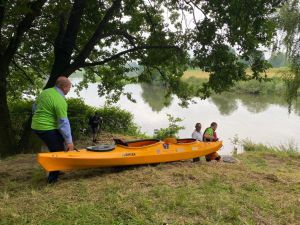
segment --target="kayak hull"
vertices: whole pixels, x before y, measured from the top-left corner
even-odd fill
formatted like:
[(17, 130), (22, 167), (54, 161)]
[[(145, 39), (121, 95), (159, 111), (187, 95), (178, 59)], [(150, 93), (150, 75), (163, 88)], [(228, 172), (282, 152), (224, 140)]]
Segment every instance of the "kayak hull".
[(60, 152), (38, 153), (37, 160), (42, 167), (47, 171), (68, 170), (84, 169), (89, 168), (122, 166), (148, 164), (168, 162), (183, 160), (186, 160), (199, 157), (204, 156), (217, 151), (222, 147), (222, 142), (203, 142), (195, 141), (188, 143), (166, 143), (158, 140), (156, 143), (147, 144), (146, 146), (138, 146), (135, 141), (127, 146), (116, 145), (114, 150), (106, 152), (95, 152), (82, 149), (78, 151), (66, 152)]

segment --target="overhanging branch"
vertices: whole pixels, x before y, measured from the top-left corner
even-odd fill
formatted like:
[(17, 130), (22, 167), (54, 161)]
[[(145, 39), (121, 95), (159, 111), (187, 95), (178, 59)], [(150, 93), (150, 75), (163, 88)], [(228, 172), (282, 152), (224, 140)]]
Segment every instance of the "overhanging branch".
[(36, 17), (40, 15), (41, 11), (41, 9), (47, 0), (39, 0), (32, 2), (28, 3), (29, 5), (29, 11), (20, 22), (18, 25), (17, 29), (14, 36), (12, 37), (6, 50), (4, 54), (4, 58), (8, 61), (6, 62), (11, 62), (11, 61), (19, 46), (23, 37), (25, 32), (26, 32), (31, 28), (32, 24)]
[(121, 5), (121, 0), (114, 0), (112, 5), (111, 6), (106, 12), (102, 20), (99, 24), (96, 30), (93, 35), (89, 40), (77, 57), (75, 59), (73, 64), (75, 65), (79, 65), (83, 63), (84, 63), (85, 59), (89, 56), (94, 47), (97, 43), (103, 34), (104, 29), (107, 25), (110, 20), (115, 16), (116, 11), (117, 11), (120, 9)]
[(12, 62), (15, 67), (20, 71), (21, 71), (24, 77), (28, 80), (29, 80), (29, 81), (33, 86), (34, 84), (34, 82), (26, 72), (23, 68), (22, 68), (13, 60)]
[(102, 65), (106, 63), (114, 60), (120, 58), (120, 57), (129, 53), (134, 52), (139, 50), (148, 49), (176, 49), (181, 51), (181, 49), (177, 46), (151, 46), (146, 45), (144, 46), (139, 46), (123, 51), (116, 54), (112, 56), (101, 61), (94, 62), (90, 63), (84, 63), (82, 67), (87, 67), (99, 65)]
[(64, 48), (64, 52), (66, 52), (64, 56), (64, 57), (69, 58), (64, 60), (69, 61), (71, 57), (72, 50), (73, 50), (76, 44), (76, 41), (80, 26), (81, 21), (83, 14), (84, 9), (86, 4), (86, 0), (75, 0), (71, 11), (66, 29), (64, 33), (64, 36), (61, 43)]

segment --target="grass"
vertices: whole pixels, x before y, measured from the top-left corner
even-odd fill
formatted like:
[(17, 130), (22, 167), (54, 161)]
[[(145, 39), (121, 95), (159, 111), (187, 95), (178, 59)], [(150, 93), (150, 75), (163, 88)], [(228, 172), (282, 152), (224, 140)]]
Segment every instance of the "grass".
[[(271, 96), (278, 95), (286, 102), (285, 96), (287, 87), (282, 77), (283, 73), (288, 70), (285, 68), (273, 68), (267, 71), (269, 80), (265, 81), (253, 80), (244, 81), (240, 81), (236, 82), (234, 86), (225, 92), (225, 94), (231, 93), (238, 94), (243, 94), (253, 96)], [(183, 77), (183, 81), (184, 81), (191, 85), (195, 87), (195, 91), (196, 90), (208, 81), (208, 73), (198, 70), (190, 70), (186, 71)], [(300, 91), (299, 89), (296, 96), (300, 96)]]
[[(201, 79), (208, 79), (209, 75), (209, 73), (203, 71), (198, 69), (190, 69), (186, 71), (185, 70), (183, 77), (183, 79), (187, 79), (191, 77), (195, 77)], [(270, 78), (276, 77), (280, 77), (289, 70), (285, 67), (281, 67), (279, 68), (271, 68), (267, 70), (267, 76)], [(249, 74), (252, 72), (250, 71), (252, 70), (248, 69), (245, 71)]]
[(0, 160), (0, 224), (128, 224), (289, 224), (299, 224), (300, 218), (300, 175), (299, 171), (300, 165), (299, 155), (284, 154), (270, 148), (260, 149), (253, 145), (252, 150), (237, 156), (240, 162), (239, 164), (232, 164), (208, 162), (193, 163), (186, 161), (146, 166), (141, 166), (122, 168), (93, 169), (68, 172), (54, 185), (46, 185), (44, 171), (36, 164), (35, 155), (20, 155)]

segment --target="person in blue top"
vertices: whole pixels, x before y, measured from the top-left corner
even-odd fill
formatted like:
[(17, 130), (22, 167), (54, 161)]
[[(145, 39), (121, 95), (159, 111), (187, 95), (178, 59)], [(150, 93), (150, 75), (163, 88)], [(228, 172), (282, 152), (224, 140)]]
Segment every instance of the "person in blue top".
[[(43, 142), (44, 142), (51, 152), (67, 150), (68, 151), (74, 150), (74, 147), (71, 133), (71, 129), (67, 114), (67, 103), (65, 97), (68, 93), (72, 85), (70, 80), (67, 77), (61, 76), (57, 78), (57, 79), (54, 87), (43, 90), (37, 98), (33, 108), (34, 113), (33, 115), (31, 127), (32, 129)], [(54, 171), (49, 173), (48, 178), (48, 183), (53, 183), (57, 181), (59, 173), (59, 171)]]

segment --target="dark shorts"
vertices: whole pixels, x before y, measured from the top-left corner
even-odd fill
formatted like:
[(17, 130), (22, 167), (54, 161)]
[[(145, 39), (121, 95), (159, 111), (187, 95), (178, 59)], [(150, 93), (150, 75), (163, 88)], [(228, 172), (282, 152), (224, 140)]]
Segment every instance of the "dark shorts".
[(45, 143), (48, 148), (50, 152), (63, 151), (65, 150), (64, 139), (61, 133), (56, 129), (57, 130), (52, 130), (44, 131), (34, 130), (34, 131), (41, 140)]
[(94, 133), (94, 134), (98, 132), (99, 130), (99, 126), (95, 127), (91, 126), (92, 133)]

